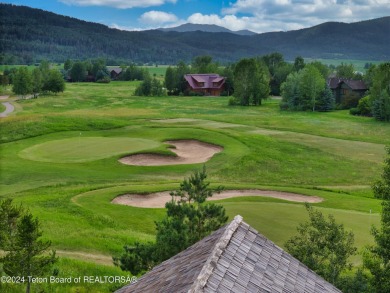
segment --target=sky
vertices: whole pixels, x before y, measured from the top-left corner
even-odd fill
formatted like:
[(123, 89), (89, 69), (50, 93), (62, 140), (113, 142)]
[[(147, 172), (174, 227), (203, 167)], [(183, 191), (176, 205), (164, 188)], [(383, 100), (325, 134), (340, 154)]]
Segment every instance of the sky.
[(344, 22), (348, 23), (377, 18), (390, 15), (390, 0), (233, 0), (229, 1), (219, 0), (91, 0), (16, 0), (8, 1), (0, 0), (3, 3), (8, 3), (33, 7), (84, 20), (103, 24), (113, 28), (124, 30), (141, 30), (165, 27), (174, 27), (184, 23), (215, 24), (229, 29), (233, 31), (247, 29), (257, 33), (294, 30), (309, 27), (330, 21)]

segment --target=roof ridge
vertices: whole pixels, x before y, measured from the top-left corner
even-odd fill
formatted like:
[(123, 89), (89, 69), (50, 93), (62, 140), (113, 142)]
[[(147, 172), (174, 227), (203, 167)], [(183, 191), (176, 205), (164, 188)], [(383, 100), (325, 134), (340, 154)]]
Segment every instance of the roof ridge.
[(237, 229), (239, 225), (244, 221), (241, 215), (237, 215), (230, 224), (226, 227), (224, 232), (215, 245), (213, 250), (208, 258), (205, 263), (197, 278), (187, 293), (191, 293), (202, 292), (202, 290), (206, 284), (214, 269), (218, 261), (224, 250), (230, 241), (232, 236)]

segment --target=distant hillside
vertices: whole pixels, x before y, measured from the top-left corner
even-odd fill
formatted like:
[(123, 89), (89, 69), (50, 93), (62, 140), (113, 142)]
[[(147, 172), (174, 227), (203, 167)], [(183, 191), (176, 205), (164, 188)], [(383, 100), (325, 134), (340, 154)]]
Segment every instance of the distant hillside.
[(243, 57), (262, 55), (277, 51), (283, 54), (287, 60), (292, 60), (298, 55), (309, 58), (326, 58), (376, 60), (390, 60), (389, 46), (390, 42), (390, 17), (376, 19), (349, 24), (341, 23), (326, 23), (310, 28), (286, 32), (278, 32), (250, 35), (239, 35), (228, 32), (205, 32), (197, 30), (190, 32), (161, 31), (157, 30), (131, 32), (112, 29), (100, 24), (88, 22), (29, 7), (0, 4), (0, 63), (6, 64), (17, 63), (31, 63), (44, 59), (59, 62), (69, 59), (82, 59), (102, 57), (109, 59), (109, 63), (126, 62), (130, 61), (144, 63), (175, 64), (180, 60), (189, 61), (199, 55), (210, 55), (220, 62), (231, 62)]
[(239, 35), (253, 35), (257, 34), (249, 30), (245, 30), (233, 31), (223, 27), (215, 25), (203, 24), (197, 24), (187, 23), (176, 27), (168, 28), (161, 28), (157, 30), (168, 32), (168, 31), (183, 32), (189, 32), (198, 31), (209, 32), (218, 33), (222, 32), (227, 33), (231, 33)]

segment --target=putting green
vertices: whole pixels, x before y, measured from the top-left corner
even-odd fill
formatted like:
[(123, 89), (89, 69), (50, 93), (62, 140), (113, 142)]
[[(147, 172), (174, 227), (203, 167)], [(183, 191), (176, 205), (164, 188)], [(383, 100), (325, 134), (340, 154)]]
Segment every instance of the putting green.
[(65, 163), (75, 163), (92, 161), (110, 157), (117, 155), (126, 155), (141, 151), (155, 148), (160, 146), (161, 143), (151, 140), (135, 138), (117, 137), (74, 137), (65, 139), (51, 141), (36, 145), (23, 150), (19, 154), (20, 157), (31, 160), (44, 162)]

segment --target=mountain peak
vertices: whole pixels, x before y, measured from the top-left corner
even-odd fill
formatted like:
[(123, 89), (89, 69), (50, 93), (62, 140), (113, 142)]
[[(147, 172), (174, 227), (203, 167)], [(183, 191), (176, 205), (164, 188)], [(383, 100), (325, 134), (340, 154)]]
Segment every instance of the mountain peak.
[(200, 24), (186, 23), (176, 27), (166, 28), (159, 28), (158, 30), (167, 32), (171, 31), (182, 32), (203, 31), (204, 32), (219, 33), (223, 32), (224, 33), (230, 33), (239, 35), (243, 35), (250, 36), (248, 35), (253, 35), (257, 34), (251, 31), (247, 30), (245, 30), (233, 31), (223, 27), (217, 25), (211, 24)]

